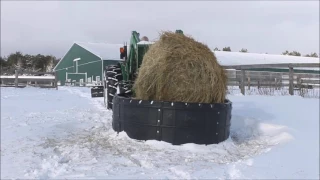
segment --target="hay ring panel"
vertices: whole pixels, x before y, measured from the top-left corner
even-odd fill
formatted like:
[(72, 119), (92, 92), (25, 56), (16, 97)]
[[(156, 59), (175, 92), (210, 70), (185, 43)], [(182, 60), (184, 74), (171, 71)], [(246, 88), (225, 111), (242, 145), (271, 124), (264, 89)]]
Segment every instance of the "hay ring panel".
[(134, 99), (128, 96), (121, 94), (116, 94), (113, 100), (113, 113), (112, 128), (117, 132), (125, 131), (130, 138), (138, 140), (153, 140), (164, 141), (175, 145), (179, 145), (187, 143), (204, 144), (216, 144), (228, 139), (230, 133), (231, 117), (232, 104), (228, 99), (223, 103), (215, 103), (211, 104), (205, 103), (191, 103), (173, 102), (153, 101)]

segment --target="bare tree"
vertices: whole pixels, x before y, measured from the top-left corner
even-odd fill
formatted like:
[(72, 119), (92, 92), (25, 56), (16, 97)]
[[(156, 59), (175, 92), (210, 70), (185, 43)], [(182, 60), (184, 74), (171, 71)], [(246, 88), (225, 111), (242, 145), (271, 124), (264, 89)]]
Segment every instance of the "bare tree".
[(48, 60), (46, 67), (46, 72), (52, 72), (54, 67), (54, 58), (52, 57), (49, 59)]
[(17, 60), (17, 62), (18, 63), (14, 64), (14, 67), (18, 70), (23, 70), (24, 68), (24, 62), (22, 58), (20, 56)]

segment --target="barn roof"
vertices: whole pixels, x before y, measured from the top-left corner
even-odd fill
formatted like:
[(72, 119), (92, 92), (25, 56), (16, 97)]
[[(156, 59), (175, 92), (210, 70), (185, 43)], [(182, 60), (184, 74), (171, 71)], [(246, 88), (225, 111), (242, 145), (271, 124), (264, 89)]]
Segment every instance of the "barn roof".
[[(268, 64), (289, 63), (319, 63), (319, 58), (311, 57), (294, 56), (284, 55), (267, 54), (251, 53), (236, 52), (218, 51), (214, 51), (215, 55), (217, 58), (218, 62), (222, 65), (247, 65), (264, 64)], [(295, 68), (297, 69), (312, 70), (319, 71), (319, 68)]]
[(99, 57), (103, 60), (121, 60), (120, 57), (120, 47), (123, 47), (123, 44), (116, 44), (102, 43), (84, 42), (75, 42), (75, 43), (83, 48)]
[(294, 56), (284, 55), (266, 54), (252, 53), (234, 52), (218, 51), (214, 51), (215, 54), (219, 62), (223, 65), (238, 65), (259, 64), (266, 64), (287, 63), (319, 63), (319, 58), (309, 57)]

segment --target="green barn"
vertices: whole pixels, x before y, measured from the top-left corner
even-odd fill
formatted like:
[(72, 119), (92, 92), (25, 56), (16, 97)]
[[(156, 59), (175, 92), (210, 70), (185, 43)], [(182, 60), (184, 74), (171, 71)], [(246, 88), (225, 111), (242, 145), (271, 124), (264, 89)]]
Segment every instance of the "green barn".
[(59, 62), (54, 69), (57, 73), (58, 79), (60, 85), (68, 85), (72, 84), (81, 86), (85, 84), (88, 85), (98, 84), (102, 84), (103, 78), (103, 67), (111, 64), (115, 64), (122, 60), (120, 58), (120, 47), (123, 47), (123, 44), (92, 43), (79, 42), (75, 42)]

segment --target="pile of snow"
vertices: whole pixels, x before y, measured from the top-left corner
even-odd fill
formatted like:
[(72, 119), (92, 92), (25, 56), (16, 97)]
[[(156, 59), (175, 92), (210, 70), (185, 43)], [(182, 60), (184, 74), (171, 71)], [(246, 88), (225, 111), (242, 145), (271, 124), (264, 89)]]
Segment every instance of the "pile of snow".
[[(55, 79), (55, 76), (31, 76), (25, 75), (21, 75), (17, 77), (19, 78), (17, 79)], [(1, 75), (0, 78), (3, 79), (15, 79), (15, 76), (14, 75), (10, 76)]]
[(145, 45), (154, 44), (154, 42), (150, 41), (141, 41), (136, 44), (140, 45), (139, 44)]
[(67, 178), (72, 179), (79, 178), (90, 179), (94, 178), (111, 179), (161, 179), (191, 179), (198, 178), (221, 179), (239, 178), (262, 179), (289, 179), (293, 178), (304, 179), (319, 179), (319, 99), (307, 99), (295, 96), (252, 96), (230, 95), (229, 98), (233, 103), (231, 134), (230, 138), (219, 144), (207, 145), (186, 144), (179, 146), (174, 146), (168, 143), (152, 140), (144, 142), (131, 139), (124, 132), (117, 134), (111, 129), (112, 112), (104, 108), (103, 98), (91, 98), (89, 88), (66, 87), (59, 87), (59, 90), (54, 90), (30, 88), (18, 89), (1, 87), (1, 178), (50, 178), (57, 179)]
[[(266, 64), (270, 64), (291, 63), (319, 63), (320, 58), (310, 57), (292, 56), (284, 55), (268, 54), (250, 53), (236, 52), (218, 51), (214, 51), (218, 61), (221, 65), (227, 66), (232, 65), (245, 65)], [(317, 68), (293, 68), (295, 69), (312, 70), (316, 71), (320, 71), (319, 67), (315, 67)]]

